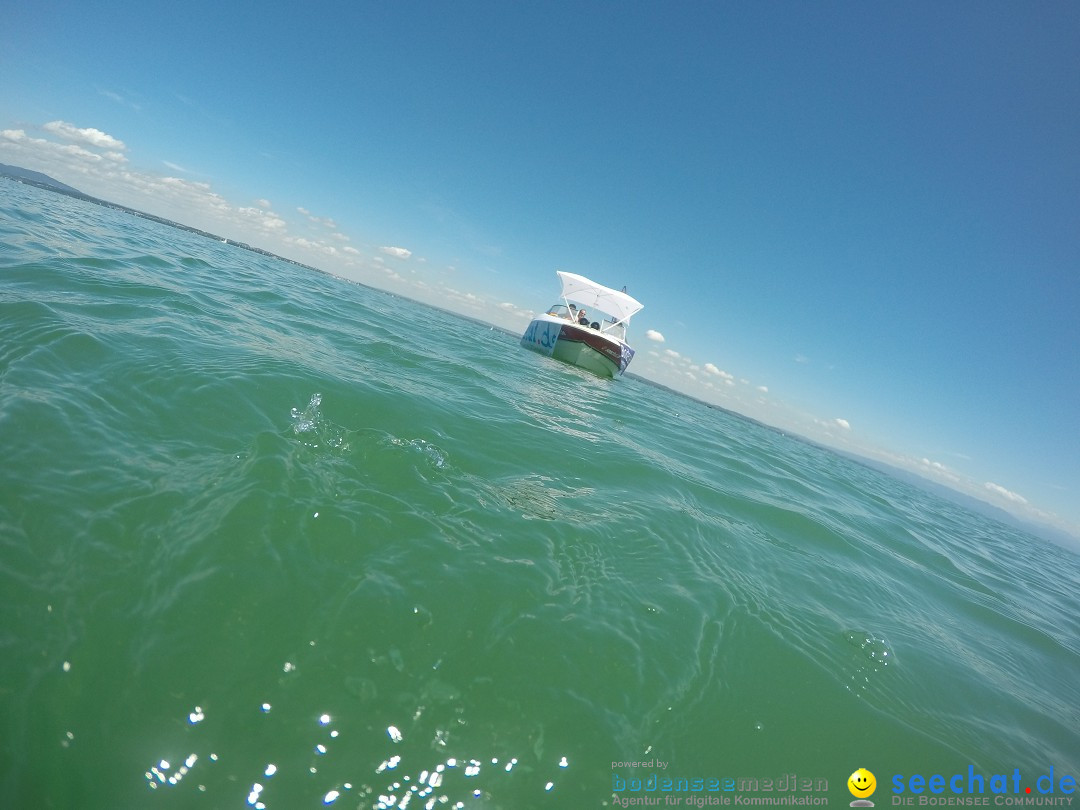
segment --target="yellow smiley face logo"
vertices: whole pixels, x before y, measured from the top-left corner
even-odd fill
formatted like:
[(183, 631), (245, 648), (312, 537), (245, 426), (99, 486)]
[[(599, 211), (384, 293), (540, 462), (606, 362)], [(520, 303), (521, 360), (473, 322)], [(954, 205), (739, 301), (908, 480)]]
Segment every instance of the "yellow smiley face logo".
[(864, 768), (858, 768), (848, 779), (848, 788), (852, 795), (858, 798), (866, 798), (873, 794), (876, 788), (876, 781), (875, 777), (871, 772)]

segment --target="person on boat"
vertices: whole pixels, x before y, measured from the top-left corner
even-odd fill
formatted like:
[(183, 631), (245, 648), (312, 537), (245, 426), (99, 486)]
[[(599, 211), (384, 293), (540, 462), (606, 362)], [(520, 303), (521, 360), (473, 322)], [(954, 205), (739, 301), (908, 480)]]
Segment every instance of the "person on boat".
[(578, 310), (577, 317), (577, 321), (579, 325), (583, 325), (587, 326), (589, 322), (586, 311), (584, 308)]

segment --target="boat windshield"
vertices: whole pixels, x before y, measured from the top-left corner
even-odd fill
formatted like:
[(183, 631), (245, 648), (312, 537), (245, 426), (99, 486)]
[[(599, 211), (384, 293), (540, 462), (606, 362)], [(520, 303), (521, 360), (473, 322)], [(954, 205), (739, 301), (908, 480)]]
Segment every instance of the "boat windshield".
[[(614, 318), (606, 317), (597, 323), (590, 319), (589, 324), (600, 331), (625, 341), (626, 327), (625, 323), (618, 321)], [(559, 303), (553, 305), (548, 309), (546, 314), (576, 322), (578, 309), (576, 305)]]
[(602, 331), (608, 333), (621, 340), (625, 341), (626, 327), (625, 323), (617, 322), (613, 319), (607, 319), (602, 326)]

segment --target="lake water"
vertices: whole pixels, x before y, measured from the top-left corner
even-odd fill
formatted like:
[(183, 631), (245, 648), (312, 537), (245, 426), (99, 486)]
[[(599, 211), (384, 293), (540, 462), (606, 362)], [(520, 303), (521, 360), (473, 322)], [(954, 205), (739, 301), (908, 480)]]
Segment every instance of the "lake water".
[(877, 806), (891, 803), (894, 776), (973, 774), (1002, 776), (1019, 772), (1018, 799), (1041, 775), (1080, 776), (1080, 561), (1076, 553), (1004, 526), (810, 444), (630, 378), (606, 381), (520, 348), (514, 336), (400, 298), (121, 212), (0, 179), (0, 737), (0, 806), (13, 808), (338, 807), (594, 808), (650, 797), (686, 807), (727, 796), (807, 796), (845, 807), (848, 775), (861, 766), (877, 774)]

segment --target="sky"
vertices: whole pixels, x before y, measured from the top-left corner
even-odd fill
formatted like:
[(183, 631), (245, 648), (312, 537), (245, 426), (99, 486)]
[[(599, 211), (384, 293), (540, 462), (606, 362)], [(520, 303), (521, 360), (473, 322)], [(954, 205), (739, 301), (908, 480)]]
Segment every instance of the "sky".
[(646, 306), (631, 323), (632, 372), (807, 438), (905, 468), (1033, 520), (1080, 531), (1080, 3), (1041, 2), (636, 2), (267, 2), (39, 1), (9, 6), (0, 33), (0, 162), (40, 171), (90, 194), (261, 247), (320, 269), (519, 331), (558, 298), (557, 268), (627, 290)]

